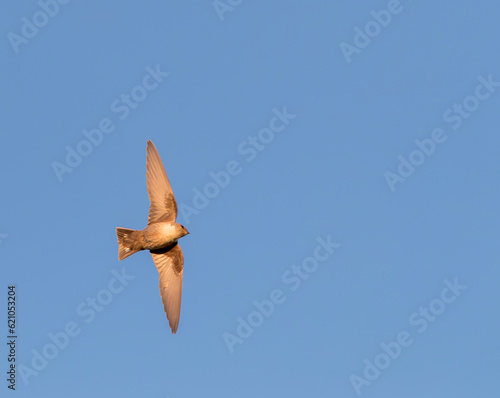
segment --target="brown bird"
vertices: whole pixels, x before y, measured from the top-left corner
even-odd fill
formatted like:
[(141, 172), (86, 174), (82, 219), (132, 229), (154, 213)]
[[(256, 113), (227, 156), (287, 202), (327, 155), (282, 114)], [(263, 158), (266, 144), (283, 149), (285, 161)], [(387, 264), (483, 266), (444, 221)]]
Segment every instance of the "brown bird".
[(147, 144), (147, 185), (149, 198), (151, 203), (149, 212), (148, 225), (144, 230), (137, 230), (122, 228), (116, 228), (119, 247), (119, 261), (141, 250), (149, 250), (159, 273), (160, 285), (160, 292), (166, 315), (173, 334), (177, 331), (180, 315), (183, 272), (183, 252), (176, 241), (189, 233), (185, 227), (175, 222), (177, 215), (177, 206), (173, 192), (160, 157), (153, 143), (148, 139)]

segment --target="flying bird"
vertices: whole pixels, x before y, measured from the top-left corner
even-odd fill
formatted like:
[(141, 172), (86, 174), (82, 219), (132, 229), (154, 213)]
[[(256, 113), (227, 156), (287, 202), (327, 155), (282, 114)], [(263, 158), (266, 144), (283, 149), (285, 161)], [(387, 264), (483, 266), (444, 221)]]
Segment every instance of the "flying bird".
[(141, 250), (149, 250), (159, 273), (160, 285), (160, 292), (166, 315), (173, 334), (177, 331), (180, 317), (183, 271), (183, 253), (177, 241), (189, 233), (183, 225), (175, 222), (177, 215), (177, 204), (169, 181), (160, 157), (156, 148), (152, 142), (147, 140), (147, 153), (146, 172), (148, 193), (151, 204), (149, 209), (148, 226), (142, 230), (136, 230), (124, 228), (116, 228), (119, 248), (119, 260), (122, 260)]

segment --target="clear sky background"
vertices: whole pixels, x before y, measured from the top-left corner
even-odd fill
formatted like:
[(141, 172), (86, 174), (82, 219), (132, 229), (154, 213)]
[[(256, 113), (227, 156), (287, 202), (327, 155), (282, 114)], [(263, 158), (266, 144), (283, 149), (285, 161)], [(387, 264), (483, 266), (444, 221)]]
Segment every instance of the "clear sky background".
[[(498, 2), (375, 1), (371, 2), (240, 1), (217, 12), (212, 1), (72, 2), (59, 6), (32, 1), (5, 3), (1, 17), (0, 63), (1, 95), (0, 171), (1, 297), (6, 302), (8, 284), (17, 286), (17, 397), (356, 397), (358, 392), (367, 397), (498, 397), (499, 319), (499, 224), (500, 70)], [(155, 266), (147, 251), (118, 262), (115, 227), (145, 228), (149, 205), (145, 179), (146, 141), (150, 138), (158, 148), (180, 207), (197, 212), (178, 216), (192, 233), (180, 241), (185, 258), (182, 309), (178, 334), (172, 335), (163, 311)], [(209, 174), (223, 170), (234, 160), (240, 172), (216, 193)], [(273, 291), (281, 291), (281, 301), (268, 317), (256, 315), (255, 301), (269, 300)], [(2, 394), (7, 396), (7, 345), (1, 350)], [(112, 132), (92, 135), (96, 144), (86, 145), (84, 132), (100, 126)], [(250, 337), (237, 327), (250, 316), (255, 327)], [(340, 245), (330, 253), (318, 248), (318, 238)], [(285, 110), (292, 115), (283, 129), (274, 115)], [(193, 203), (196, 192), (208, 187), (210, 198)], [(5, 302), (0, 316), (5, 341), (8, 333)], [(65, 160), (69, 149), (87, 152), (79, 159)], [(99, 313), (88, 304), (88, 298), (104, 301)], [(57, 174), (53, 162), (73, 170)], [(114, 278), (116, 273), (129, 276), (123, 285)], [(157, 68), (162, 74), (144, 78)], [(58, 335), (60, 350), (50, 338)], [(324, 260), (314, 265), (314, 253)], [(62, 337), (68, 327), (74, 336)], [(406, 345), (389, 344), (401, 338)]]

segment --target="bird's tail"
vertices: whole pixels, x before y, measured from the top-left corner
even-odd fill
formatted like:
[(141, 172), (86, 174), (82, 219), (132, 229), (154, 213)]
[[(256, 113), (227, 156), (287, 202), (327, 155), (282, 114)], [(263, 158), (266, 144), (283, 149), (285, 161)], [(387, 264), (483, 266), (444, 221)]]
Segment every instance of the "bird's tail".
[(119, 248), (119, 260), (122, 260), (133, 254), (137, 252), (142, 249), (137, 248), (136, 241), (133, 236), (136, 231), (132, 229), (122, 228), (116, 228), (117, 235)]

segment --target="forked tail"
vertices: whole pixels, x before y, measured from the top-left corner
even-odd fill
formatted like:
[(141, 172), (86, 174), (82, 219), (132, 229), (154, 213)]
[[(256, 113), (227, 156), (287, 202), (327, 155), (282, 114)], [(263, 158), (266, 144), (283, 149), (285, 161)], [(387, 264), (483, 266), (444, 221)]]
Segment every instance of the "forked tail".
[(137, 243), (134, 238), (134, 234), (136, 230), (124, 228), (116, 228), (117, 235), (119, 248), (119, 260), (122, 260), (135, 253), (142, 249), (137, 248)]

